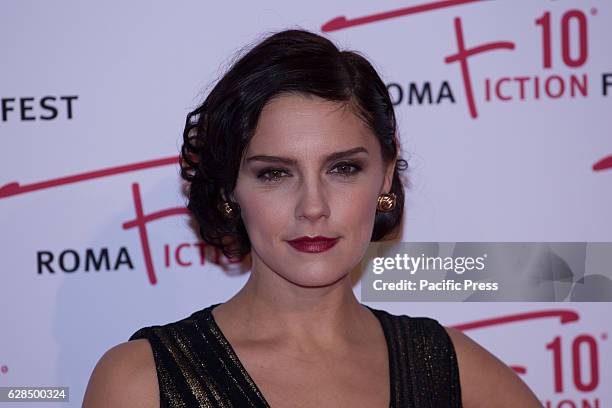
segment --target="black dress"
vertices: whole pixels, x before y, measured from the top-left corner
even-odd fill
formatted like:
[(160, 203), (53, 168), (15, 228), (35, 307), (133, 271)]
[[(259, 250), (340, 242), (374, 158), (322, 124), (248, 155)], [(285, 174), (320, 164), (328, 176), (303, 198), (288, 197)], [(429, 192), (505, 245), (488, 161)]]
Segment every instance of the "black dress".
[[(147, 338), (151, 345), (155, 361), (159, 386), (161, 407), (270, 407), (259, 389), (245, 369), (228, 341), (217, 325), (210, 311), (219, 304), (213, 304), (181, 320), (163, 325), (144, 327), (135, 332), (128, 340)], [(364, 305), (371, 310), (381, 323), (388, 347), (390, 376), (390, 407), (399, 408), (461, 407), (461, 394), (457, 358), (451, 341), (444, 328), (435, 320), (428, 318), (415, 318), (404, 315), (396, 315)]]

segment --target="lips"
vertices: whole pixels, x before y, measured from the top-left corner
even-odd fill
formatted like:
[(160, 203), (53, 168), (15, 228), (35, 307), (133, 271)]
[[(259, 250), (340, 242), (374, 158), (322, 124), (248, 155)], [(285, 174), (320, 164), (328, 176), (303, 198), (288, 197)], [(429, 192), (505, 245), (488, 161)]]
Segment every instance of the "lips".
[(291, 246), (298, 250), (302, 252), (313, 253), (317, 253), (325, 251), (331, 248), (338, 242), (339, 238), (331, 238), (322, 236), (308, 237), (304, 236), (291, 241), (287, 241)]

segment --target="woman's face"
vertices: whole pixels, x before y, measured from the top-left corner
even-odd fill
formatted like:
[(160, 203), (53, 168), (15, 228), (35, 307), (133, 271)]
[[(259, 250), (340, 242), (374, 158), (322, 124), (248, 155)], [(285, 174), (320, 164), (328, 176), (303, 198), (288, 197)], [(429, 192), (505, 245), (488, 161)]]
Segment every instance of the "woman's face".
[[(389, 192), (395, 163), (384, 166), (379, 142), (376, 137), (348, 107), (313, 96), (283, 95), (271, 100), (263, 109), (254, 135), (243, 158), (233, 196), (241, 207), (241, 214), (252, 245), (252, 271), (274, 273), (295, 284), (302, 286), (322, 286), (332, 284), (347, 274), (359, 263), (367, 248), (372, 233), (378, 194)], [(304, 236), (322, 236), (339, 239), (333, 247), (323, 252), (302, 252), (287, 242)]]

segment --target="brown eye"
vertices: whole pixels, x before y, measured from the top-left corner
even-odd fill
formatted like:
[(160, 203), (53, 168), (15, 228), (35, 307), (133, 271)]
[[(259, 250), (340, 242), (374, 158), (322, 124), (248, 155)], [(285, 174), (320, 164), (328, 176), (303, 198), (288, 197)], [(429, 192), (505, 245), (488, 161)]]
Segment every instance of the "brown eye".
[(361, 167), (355, 163), (349, 162), (342, 162), (333, 167), (339, 170), (336, 172), (332, 172), (332, 173), (336, 173), (345, 176), (351, 176), (357, 174), (360, 170), (361, 172)]
[(257, 176), (258, 179), (261, 179), (266, 182), (275, 182), (281, 179), (282, 178), (284, 173), (286, 174), (286, 171), (282, 169), (274, 168), (267, 168), (269, 169), (264, 169), (259, 172)]

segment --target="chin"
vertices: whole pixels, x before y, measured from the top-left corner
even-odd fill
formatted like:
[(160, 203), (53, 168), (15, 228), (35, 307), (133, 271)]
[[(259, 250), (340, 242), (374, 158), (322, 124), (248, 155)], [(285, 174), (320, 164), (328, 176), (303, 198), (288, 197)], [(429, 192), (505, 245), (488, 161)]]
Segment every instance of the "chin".
[(284, 278), (293, 283), (299, 286), (308, 287), (323, 287), (332, 285), (336, 283), (346, 275), (346, 273), (329, 274), (331, 269), (327, 268), (324, 270), (318, 270), (312, 269), (301, 272), (297, 271), (294, 269), (291, 274), (284, 275)]

